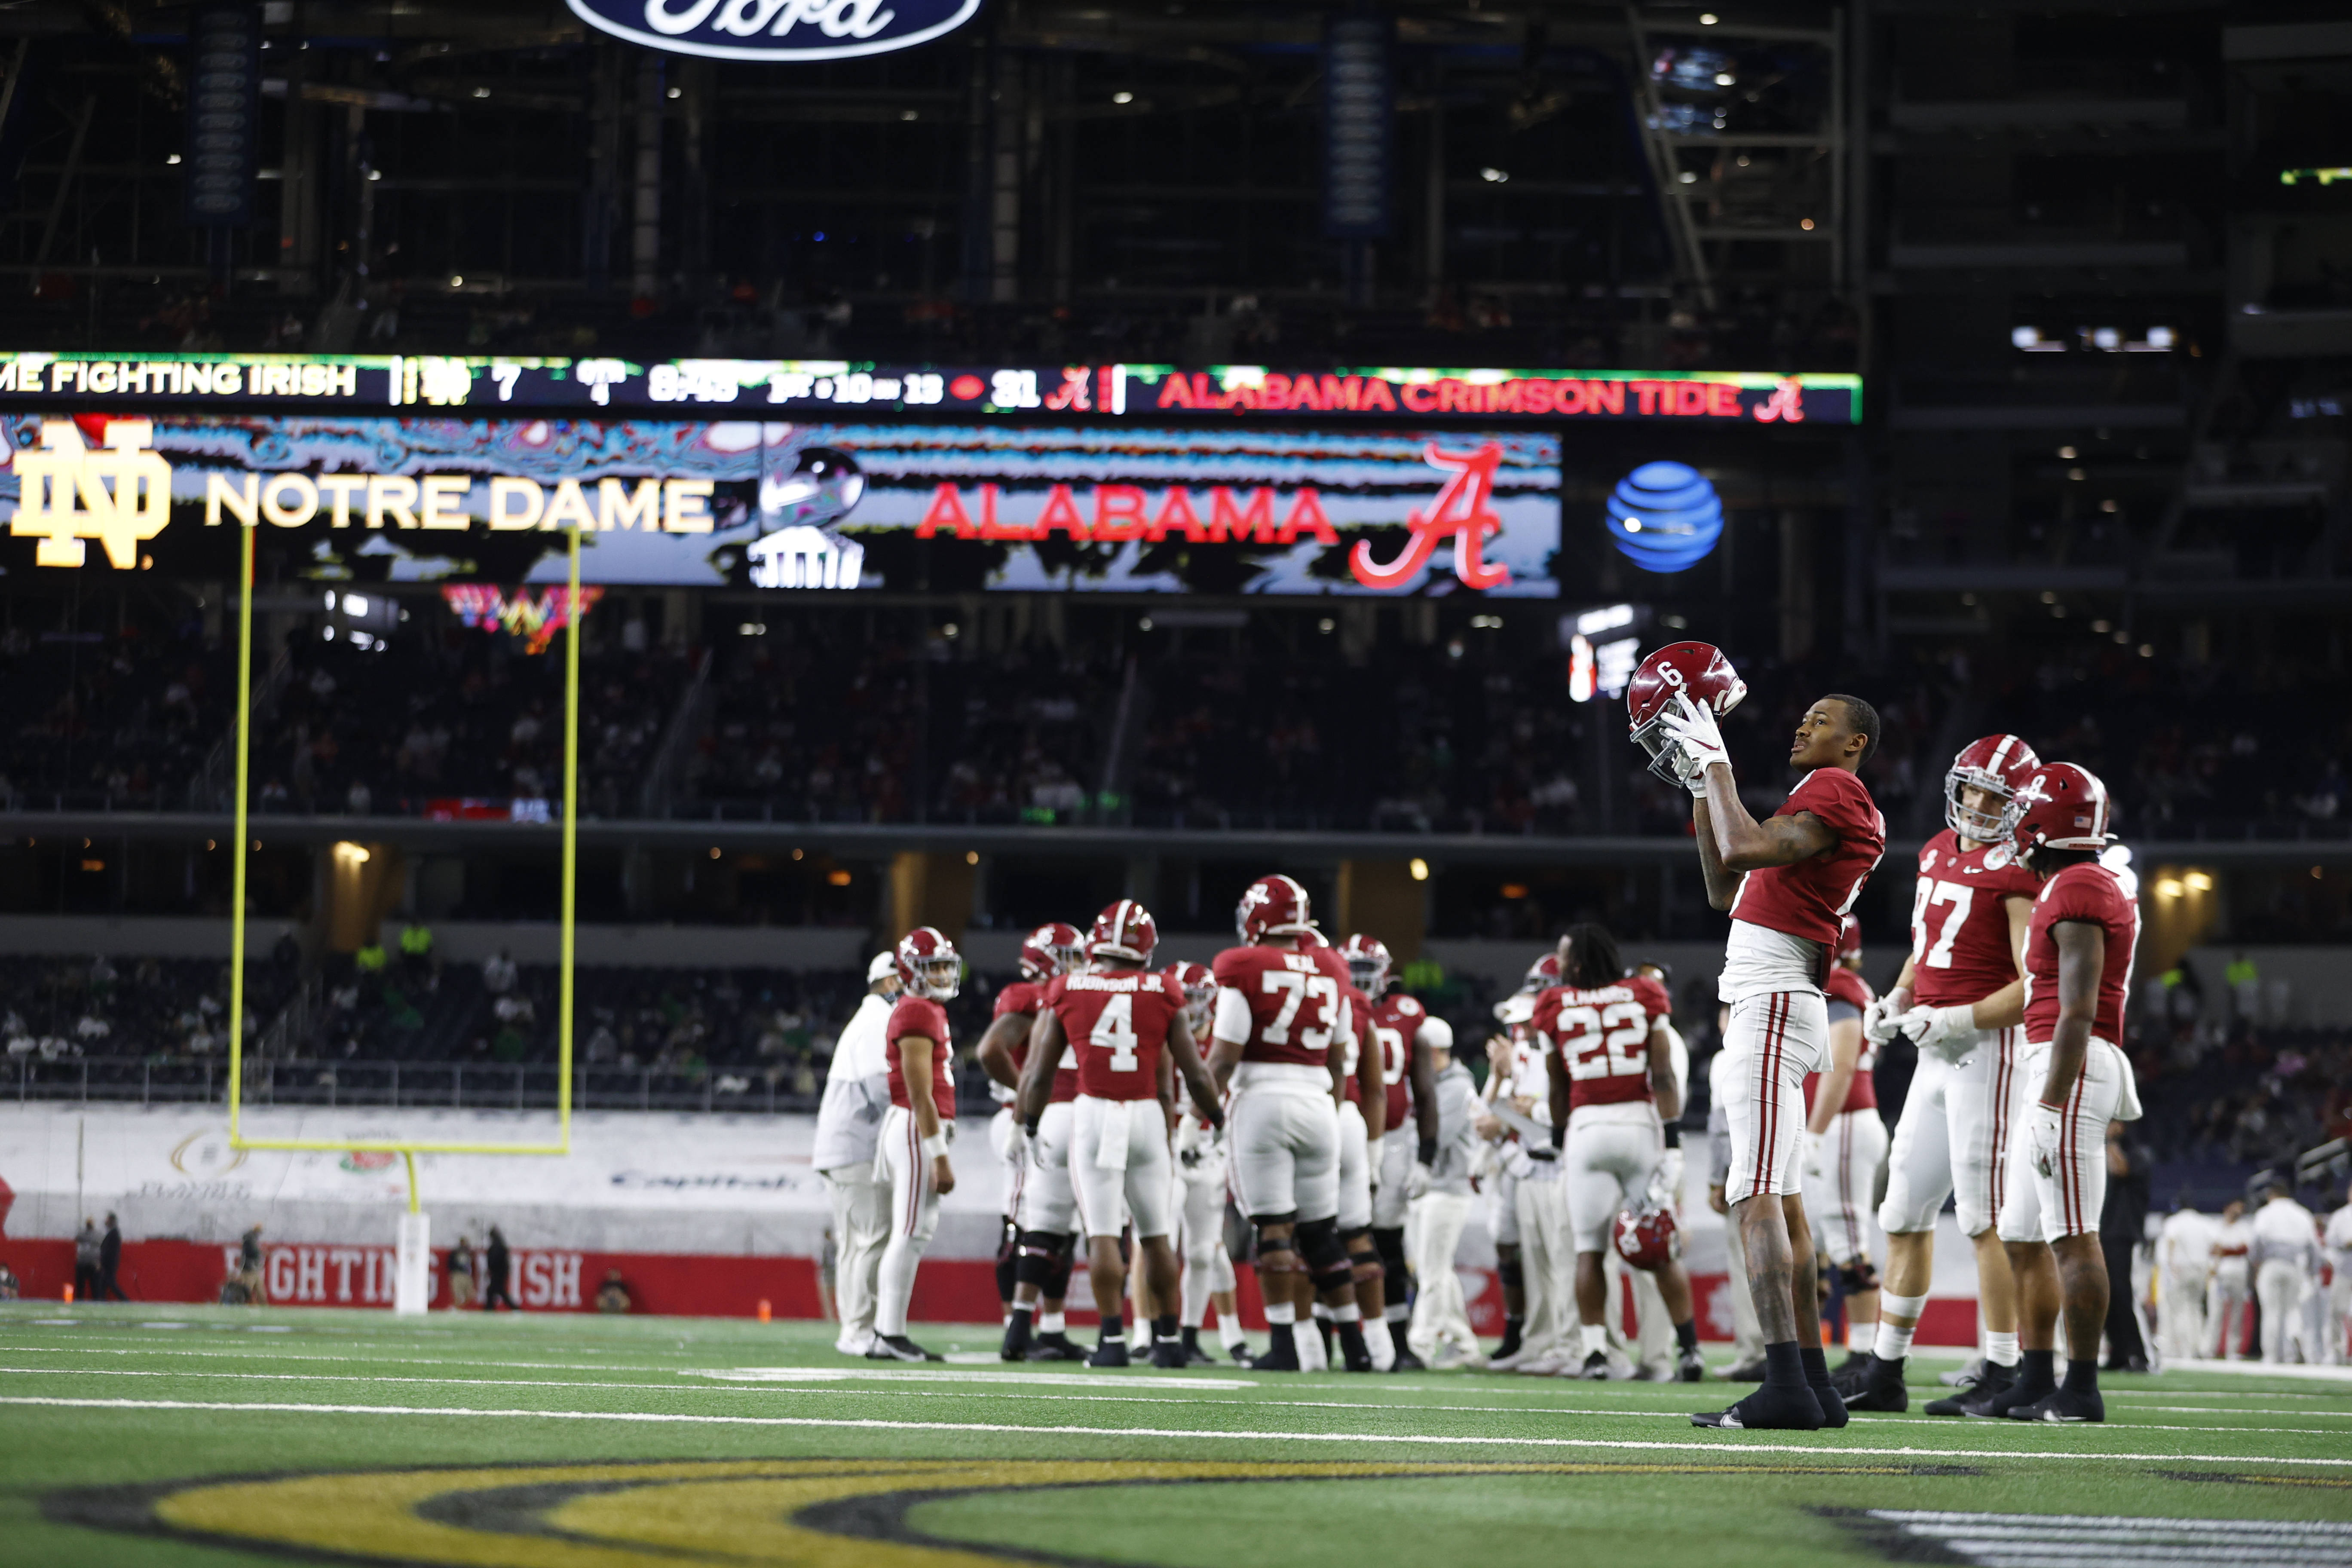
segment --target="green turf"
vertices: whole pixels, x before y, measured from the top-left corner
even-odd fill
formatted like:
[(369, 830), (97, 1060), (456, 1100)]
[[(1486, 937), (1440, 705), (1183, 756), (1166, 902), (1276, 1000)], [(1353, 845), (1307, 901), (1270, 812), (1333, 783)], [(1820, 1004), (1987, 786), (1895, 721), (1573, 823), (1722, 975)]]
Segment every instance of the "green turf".
[[(21, 1304), (0, 1310), (0, 1564), (99, 1562), (149, 1568), (201, 1563), (359, 1560), (604, 1568), (644, 1563), (798, 1563), (937, 1568), (1015, 1557), (1212, 1568), (1255, 1557), (1351, 1564), (1370, 1556), (1451, 1567), (1476, 1540), (1478, 1568), (1557, 1561), (1564, 1538), (1633, 1543), (1655, 1565), (1884, 1560), (1887, 1548), (1847, 1510), (1902, 1510), (2315, 1521), (2352, 1520), (2352, 1384), (2211, 1374), (2109, 1380), (2109, 1423), (2068, 1429), (1885, 1415), (1818, 1436), (1698, 1433), (1684, 1415), (1738, 1394), (1735, 1385), (1599, 1384), (1473, 1373), (1371, 1377), (1030, 1368), (1059, 1381), (1019, 1382), (991, 1363), (878, 1380), (832, 1352), (827, 1326), (716, 1321), (457, 1317)], [(740, 1382), (700, 1374), (762, 1368), (838, 1369), (862, 1374), (839, 1382)], [(993, 1327), (924, 1327), (933, 1348), (985, 1353)], [(1925, 1357), (1914, 1366), (1916, 1405), (1942, 1393)], [(212, 1479), (275, 1479), (222, 1490)]]

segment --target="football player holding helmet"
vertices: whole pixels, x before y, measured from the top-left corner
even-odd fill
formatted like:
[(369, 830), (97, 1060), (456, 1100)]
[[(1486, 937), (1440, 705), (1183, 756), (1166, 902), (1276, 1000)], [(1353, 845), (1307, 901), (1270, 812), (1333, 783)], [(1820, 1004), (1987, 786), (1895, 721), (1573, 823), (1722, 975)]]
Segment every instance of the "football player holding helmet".
[(1718, 994), (1731, 1007), (1723, 1049), (1732, 1160), (1725, 1194), (1742, 1235), (1751, 1290), (1766, 1342), (1767, 1380), (1758, 1391), (1727, 1410), (1693, 1415), (1698, 1426), (1813, 1429), (1846, 1419), (1821, 1350), (1810, 1228), (1797, 1185), (1803, 1074), (1827, 1064), (1827, 1005), (1822, 990), (1843, 921), (1884, 852), (1885, 822), (1857, 774), (1875, 749), (1880, 729), (1876, 710), (1858, 697), (1833, 693), (1811, 703), (1795, 728), (1787, 763), (1808, 772), (1777, 813), (1759, 823), (1742, 802), (1717, 718), (1744, 690), (1727, 661), (1705, 645), (1678, 645), (1645, 658), (1628, 694), (1635, 737), (1694, 795), (1694, 833), (1711, 906), (1733, 916)]

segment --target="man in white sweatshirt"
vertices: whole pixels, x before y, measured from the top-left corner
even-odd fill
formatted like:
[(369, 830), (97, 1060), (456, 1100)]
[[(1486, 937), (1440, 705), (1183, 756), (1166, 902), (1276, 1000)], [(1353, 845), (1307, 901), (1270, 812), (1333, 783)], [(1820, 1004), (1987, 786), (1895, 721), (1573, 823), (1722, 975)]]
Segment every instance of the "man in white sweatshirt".
[(1438, 1132), (1433, 1162), (1416, 1166), (1409, 1180), (1417, 1287), (1406, 1340), (1414, 1353), (1436, 1368), (1483, 1368), (1486, 1363), (1470, 1321), (1454, 1266), (1456, 1249), (1471, 1211), (1471, 1163), (1478, 1142), (1472, 1124), (1479, 1096), (1469, 1070), (1454, 1061), (1451, 1048), (1433, 1046), (1429, 1051), (1438, 1112)]
[(866, 970), (867, 994), (839, 1035), (831, 1061), (818, 1116), (811, 1163), (828, 1184), (837, 1247), (836, 1292), (842, 1328), (835, 1348), (841, 1354), (863, 1357), (873, 1342), (878, 1267), (889, 1233), (889, 1191), (874, 1173), (877, 1135), (890, 1103), (884, 1030), (900, 987), (894, 957), (887, 952), (874, 955)]
[(2304, 1362), (2317, 1363), (2317, 1347), (2305, 1342), (2303, 1305), (2315, 1278), (2319, 1257), (2319, 1226), (2311, 1210), (2295, 1201), (2286, 1182), (2278, 1179), (2263, 1187), (2264, 1201), (2252, 1220), (2254, 1289), (2260, 1308), (2263, 1360), (2274, 1365), (2287, 1362), (2290, 1344), (2301, 1344)]

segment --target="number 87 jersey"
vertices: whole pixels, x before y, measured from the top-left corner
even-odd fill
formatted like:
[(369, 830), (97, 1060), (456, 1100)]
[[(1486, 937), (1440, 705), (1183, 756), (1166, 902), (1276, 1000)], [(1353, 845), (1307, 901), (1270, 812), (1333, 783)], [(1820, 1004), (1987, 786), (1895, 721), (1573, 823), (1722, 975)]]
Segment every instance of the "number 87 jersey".
[(1671, 1005), (1663, 986), (1654, 979), (1635, 974), (1610, 986), (1588, 989), (1555, 985), (1539, 995), (1529, 1025), (1545, 1050), (1557, 1052), (1570, 1080), (1570, 1111), (1587, 1106), (1654, 1100), (1649, 1050), (1654, 1023), (1671, 1016)]

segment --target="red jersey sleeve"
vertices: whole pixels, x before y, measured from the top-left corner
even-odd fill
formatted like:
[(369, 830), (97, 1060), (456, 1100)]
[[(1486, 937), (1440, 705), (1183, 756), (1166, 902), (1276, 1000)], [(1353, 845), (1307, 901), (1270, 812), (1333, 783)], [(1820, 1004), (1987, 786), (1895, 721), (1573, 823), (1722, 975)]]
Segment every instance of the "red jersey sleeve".
[(1644, 1005), (1653, 1022), (1663, 1017), (1671, 1021), (1672, 1010), (1671, 1000), (1663, 984), (1654, 977), (1646, 975), (1633, 975), (1622, 982)]
[(1010, 1014), (1034, 1015), (1042, 1004), (1042, 990), (1035, 983), (1024, 980), (1007, 984), (997, 994), (991, 1018), (1001, 1017)]
[(1878, 813), (1865, 787), (1855, 773), (1838, 767), (1823, 767), (1813, 770), (1790, 795), (1778, 816), (1808, 811), (1843, 839), (1874, 840), (1881, 834)]
[(1852, 970), (1840, 965), (1832, 968), (1823, 984), (1823, 990), (1831, 1000), (1844, 1002), (1859, 1010), (1867, 1007), (1874, 999), (1873, 992), (1862, 976)]

